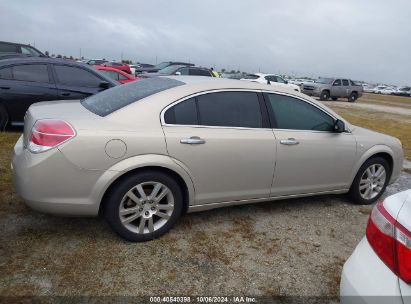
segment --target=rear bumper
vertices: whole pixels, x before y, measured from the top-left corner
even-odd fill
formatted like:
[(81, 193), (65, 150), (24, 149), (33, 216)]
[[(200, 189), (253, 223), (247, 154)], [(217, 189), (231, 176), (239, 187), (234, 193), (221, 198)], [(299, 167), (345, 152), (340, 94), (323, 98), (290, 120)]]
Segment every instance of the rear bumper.
[(370, 246), (366, 238), (363, 238), (349, 259), (348, 259), (343, 268), (340, 287), (341, 304), (378, 303), (403, 304), (397, 276), (381, 261)]
[(101, 177), (105, 171), (91, 170), (85, 170), (77, 167), (66, 159), (62, 153), (57, 149), (52, 149), (43, 153), (33, 154), (23, 147), (23, 141), (21, 137), (14, 147), (12, 161), (11, 165), (14, 185), (18, 194), (21, 196), (28, 206), (41, 212), (55, 214), (79, 216), (94, 216), (98, 214), (101, 198), (105, 185), (101, 181)]

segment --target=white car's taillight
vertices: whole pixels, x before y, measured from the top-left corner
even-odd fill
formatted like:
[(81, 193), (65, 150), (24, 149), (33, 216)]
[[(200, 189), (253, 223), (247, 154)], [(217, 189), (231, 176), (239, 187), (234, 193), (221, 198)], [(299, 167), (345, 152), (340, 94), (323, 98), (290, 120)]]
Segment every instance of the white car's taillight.
[(369, 243), (381, 260), (397, 275), (404, 281), (407, 283), (411, 283), (411, 233), (391, 216), (385, 209), (382, 202), (379, 202), (374, 208), (368, 222), (366, 232), (366, 236)]
[(75, 133), (74, 129), (66, 122), (62, 120), (52, 119), (43, 119), (41, 120), (37, 120), (32, 129), (29, 138), (28, 148), (31, 152), (38, 153), (46, 151), (53, 148), (74, 137)]

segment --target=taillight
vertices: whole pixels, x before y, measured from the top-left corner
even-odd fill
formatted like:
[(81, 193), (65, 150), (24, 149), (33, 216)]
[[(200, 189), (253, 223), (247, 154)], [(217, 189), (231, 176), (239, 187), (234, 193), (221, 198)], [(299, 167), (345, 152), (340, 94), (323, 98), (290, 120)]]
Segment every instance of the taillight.
[(28, 149), (32, 152), (37, 153), (46, 151), (59, 145), (75, 136), (75, 132), (71, 126), (63, 120), (51, 119), (44, 119), (42, 120), (38, 120), (34, 125), (31, 132), (29, 139)]
[(394, 219), (385, 209), (382, 202), (379, 202), (374, 208), (369, 219), (366, 231), (366, 236), (369, 243), (381, 260), (397, 275), (404, 281), (407, 283), (411, 283), (411, 233)]

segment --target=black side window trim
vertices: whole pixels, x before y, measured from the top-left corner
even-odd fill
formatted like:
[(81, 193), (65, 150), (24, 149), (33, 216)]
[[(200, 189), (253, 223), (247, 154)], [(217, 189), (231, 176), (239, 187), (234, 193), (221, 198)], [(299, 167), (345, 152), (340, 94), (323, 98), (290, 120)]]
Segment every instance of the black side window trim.
[[(272, 130), (273, 129), (277, 129), (277, 124), (274, 112), (270, 103), (268, 94), (275, 94), (282, 95), (284, 94), (272, 93), (268, 93), (264, 92), (263, 94), (265, 103), (269, 114), (269, 118)], [(335, 117), (331, 115), (327, 112), (304, 100), (300, 98), (289, 95), (285, 95), (285, 96), (289, 96), (297, 99), (307, 103), (318, 110), (322, 112), (331, 118), (335, 121), (336, 119)], [(306, 132), (330, 132), (328, 131), (324, 131), (308, 130), (288, 129), (286, 130), (292, 130)]]
[[(226, 128), (231, 128), (254, 129), (272, 129), (270, 122), (270, 117), (268, 108), (263, 95), (261, 92), (253, 91), (241, 91), (229, 90), (227, 91), (209, 92), (205, 92), (201, 94), (197, 94), (196, 96), (192, 97), (188, 96), (183, 98), (182, 100), (175, 103), (170, 107), (165, 109), (162, 115), (163, 117), (163, 121), (165, 125), (180, 125), (176, 123), (174, 107), (179, 104), (190, 99), (194, 99), (195, 104), (196, 108), (197, 118), (197, 122), (196, 126), (207, 127), (215, 127), (217, 126), (209, 126), (201, 124), (201, 117), (199, 109), (198, 100), (197, 96), (200, 96), (206, 94), (222, 92), (251, 92), (256, 94), (258, 99), (262, 121), (262, 128), (249, 128), (237, 127), (219, 126), (216, 127)], [(172, 121), (172, 123), (166, 123), (166, 113), (170, 111), (169, 117)], [(187, 126), (186, 124), (181, 126)]]

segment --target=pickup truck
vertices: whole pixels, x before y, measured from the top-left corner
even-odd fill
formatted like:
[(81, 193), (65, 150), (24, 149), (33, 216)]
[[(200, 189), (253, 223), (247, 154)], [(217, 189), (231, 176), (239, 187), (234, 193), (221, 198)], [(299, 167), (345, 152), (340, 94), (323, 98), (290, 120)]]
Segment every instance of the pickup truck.
[(306, 95), (318, 97), (322, 100), (327, 100), (330, 98), (335, 101), (339, 98), (348, 98), (348, 102), (355, 102), (358, 98), (362, 96), (363, 91), (363, 87), (355, 83), (351, 80), (347, 79), (333, 78), (319, 78), (313, 83), (306, 83), (302, 84), (302, 88), (301, 92), (306, 94)]

